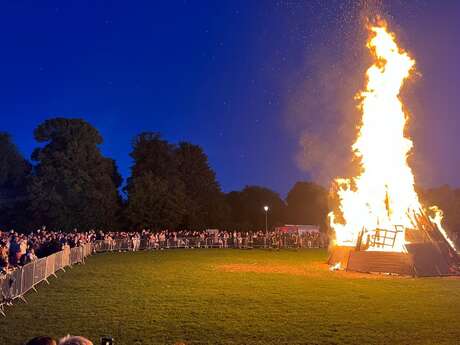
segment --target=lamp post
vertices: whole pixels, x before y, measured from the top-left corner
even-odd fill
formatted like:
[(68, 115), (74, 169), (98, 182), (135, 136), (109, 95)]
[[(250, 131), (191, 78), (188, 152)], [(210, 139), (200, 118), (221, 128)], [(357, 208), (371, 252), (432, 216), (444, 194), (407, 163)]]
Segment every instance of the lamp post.
[(263, 208), (265, 212), (265, 232), (267, 235), (268, 231), (268, 214), (269, 208), (268, 206), (264, 206), (264, 208)]

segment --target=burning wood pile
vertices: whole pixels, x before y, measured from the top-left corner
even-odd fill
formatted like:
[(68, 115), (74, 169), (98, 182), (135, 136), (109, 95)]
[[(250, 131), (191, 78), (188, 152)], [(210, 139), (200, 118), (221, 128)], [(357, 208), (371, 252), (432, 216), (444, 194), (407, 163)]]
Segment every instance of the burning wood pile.
[(357, 140), (352, 147), (355, 157), (359, 160), (361, 167), (361, 175), (348, 179), (337, 179), (334, 185), (335, 195), (339, 201), (337, 209), (329, 214), (330, 224), (335, 234), (329, 263), (333, 269), (343, 269), (364, 272), (376, 272), (423, 276), (460, 274), (460, 260), (454, 244), (448, 237), (441, 224), (443, 212), (435, 206), (425, 207), (421, 204), (414, 187), (414, 176), (407, 162), (407, 158), (412, 149), (413, 143), (405, 134), (407, 118), (399, 97), (400, 89), (414, 67), (415, 61), (397, 46), (394, 34), (388, 32), (385, 22), (370, 27), (371, 36), (367, 44), (374, 57), (374, 63), (367, 71), (367, 85), (364, 91), (359, 94), (362, 119)]

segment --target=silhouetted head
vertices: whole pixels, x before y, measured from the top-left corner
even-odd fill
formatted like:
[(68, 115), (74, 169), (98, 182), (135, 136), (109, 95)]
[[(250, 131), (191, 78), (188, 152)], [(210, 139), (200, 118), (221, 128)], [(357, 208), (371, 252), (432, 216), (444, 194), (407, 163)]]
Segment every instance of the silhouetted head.
[(93, 343), (89, 340), (86, 338), (79, 336), (68, 336), (66, 337), (61, 339), (59, 343), (59, 345), (93, 345)]
[(47, 336), (39, 336), (28, 341), (25, 345), (57, 345), (57, 341), (52, 338)]

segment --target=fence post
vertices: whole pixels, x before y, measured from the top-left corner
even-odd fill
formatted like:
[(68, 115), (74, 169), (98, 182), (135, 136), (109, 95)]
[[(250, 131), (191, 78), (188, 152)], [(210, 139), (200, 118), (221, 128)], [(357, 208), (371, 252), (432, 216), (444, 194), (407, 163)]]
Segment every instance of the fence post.
[(20, 270), (21, 268), (21, 285), (20, 292), (18, 298), (20, 298), (23, 302), (27, 304), (28, 303), (24, 296), (23, 292), (24, 278), (24, 270), (21, 266)]
[(21, 286), (20, 292), (21, 290), (21, 296), (24, 292), (24, 270), (22, 270)]
[(36, 288), (35, 287), (35, 275), (36, 261), (34, 261), (33, 264), (32, 283), (32, 287), (35, 292), (38, 292)]

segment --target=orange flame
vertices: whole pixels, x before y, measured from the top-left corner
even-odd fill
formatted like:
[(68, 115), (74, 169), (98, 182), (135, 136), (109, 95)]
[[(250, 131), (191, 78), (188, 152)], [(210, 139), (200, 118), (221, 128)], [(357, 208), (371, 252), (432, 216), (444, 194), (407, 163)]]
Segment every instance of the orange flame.
[(362, 230), (370, 232), (380, 229), (392, 230), (403, 229), (396, 233), (395, 244), (390, 248), (370, 248), (368, 250), (405, 251), (405, 230), (413, 227), (415, 215), (419, 214), (422, 207), (414, 187), (414, 176), (407, 162), (407, 157), (413, 146), (412, 141), (404, 134), (407, 121), (399, 95), (400, 89), (412, 70), (415, 62), (409, 55), (398, 47), (394, 34), (387, 31), (386, 25), (379, 25), (370, 27), (371, 36), (367, 45), (374, 57), (374, 63), (367, 71), (367, 87), (358, 95), (361, 100), (362, 119), (357, 140), (352, 147), (355, 156), (359, 159), (361, 166), (361, 174), (351, 179), (337, 179), (339, 208), (343, 221), (337, 221), (338, 217), (333, 211), (329, 214), (331, 226), (336, 233), (336, 245), (355, 246)]

